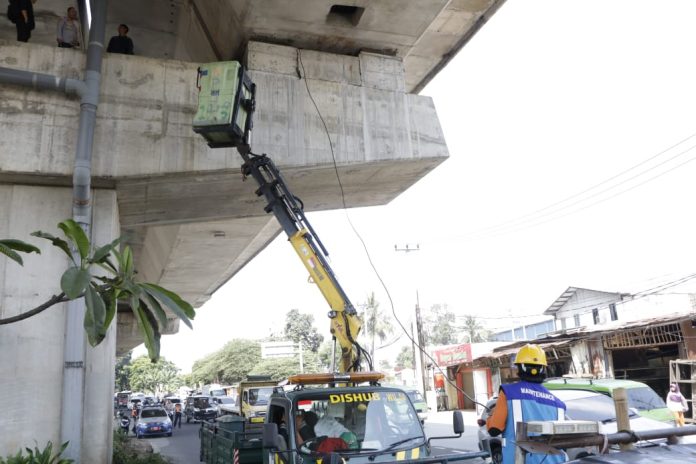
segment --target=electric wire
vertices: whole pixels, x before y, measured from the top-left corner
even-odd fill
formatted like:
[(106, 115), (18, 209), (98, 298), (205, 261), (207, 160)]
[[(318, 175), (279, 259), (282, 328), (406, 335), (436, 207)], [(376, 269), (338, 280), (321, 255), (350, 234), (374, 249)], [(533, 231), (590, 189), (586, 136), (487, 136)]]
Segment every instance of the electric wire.
[[(602, 309), (608, 307), (609, 304), (622, 305), (649, 296), (657, 294), (664, 294), (660, 291), (680, 285), (696, 278), (696, 273), (692, 273), (656, 286), (635, 292), (631, 294), (632, 299), (611, 302), (607, 302), (605, 298), (596, 298), (597, 303), (586, 303), (582, 306), (573, 309), (573, 314), (577, 314), (581, 315), (591, 313), (593, 308)], [(505, 316), (485, 316), (463, 315), (455, 315), (455, 318), (465, 318), (470, 316), (476, 319), (487, 320), (505, 320), (531, 318), (539, 318), (545, 316), (542, 314), (525, 314), (527, 315)], [(579, 313), (575, 313), (576, 310), (586, 310)], [(541, 323), (546, 321), (538, 321)]]
[(486, 406), (468, 395), (464, 390), (457, 386), (441, 368), (429, 353), (414, 340), (408, 332), (396, 314), (394, 302), (387, 286), (375, 265), (366, 243), (352, 222), (348, 213), (345, 197), (345, 193), (338, 168), (332, 141), (328, 127), (318, 106), (312, 95), (306, 76), (304, 65), (302, 59), (302, 50), (299, 48), (297, 56), (302, 72), (300, 76), (304, 81), (307, 92), (322, 123), (328, 140), (335, 173), (340, 188), (343, 210), (350, 226), (356, 236), (359, 240), (362, 246), (368, 261), (375, 275), (385, 292), (389, 301), (393, 316), (404, 333), (411, 342), (427, 357), (431, 360), (432, 364), (439, 370), (443, 377), (453, 388), (461, 393), (468, 399), (474, 403), (479, 405), (486, 409)]
[[(639, 177), (693, 150), (696, 145), (690, 147), (667, 159), (632, 176), (591, 195), (566, 205), (565, 204), (621, 177), (670, 151), (696, 136), (696, 132), (641, 162), (579, 192), (563, 199), (524, 215), (462, 235), (461, 238), (474, 237), (481, 235), (488, 236), (490, 231), (493, 236), (500, 235), (508, 228), (513, 232), (525, 224), (562, 211), (596, 197)], [(683, 165), (693, 160), (691, 159), (650, 179), (637, 185), (642, 185)], [(628, 189), (595, 203), (590, 206), (609, 200), (632, 189)], [(582, 208), (573, 212), (578, 212), (586, 208)]]
[[(645, 180), (620, 191), (608, 197), (600, 199), (592, 203), (570, 211), (557, 216), (554, 216), (544, 220), (509, 230), (489, 235), (488, 237), (494, 237), (511, 233), (518, 232), (542, 225), (580, 212), (597, 205), (603, 203), (643, 185), (667, 174), (691, 162), (696, 160), (695, 156), (671, 168)], [(612, 189), (624, 183), (623, 182), (597, 194), (600, 194)], [(696, 148), (696, 145), (686, 150), (690, 151)], [(592, 198), (596, 195), (587, 198)], [(581, 202), (577, 202), (572, 205), (576, 204)], [(555, 212), (560, 212), (560, 210)]]

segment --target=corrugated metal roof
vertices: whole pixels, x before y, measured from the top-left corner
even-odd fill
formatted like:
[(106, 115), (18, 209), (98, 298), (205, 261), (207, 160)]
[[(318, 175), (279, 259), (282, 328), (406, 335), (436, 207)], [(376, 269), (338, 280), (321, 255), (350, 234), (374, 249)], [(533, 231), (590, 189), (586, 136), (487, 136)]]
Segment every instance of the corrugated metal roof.
[(679, 313), (673, 313), (657, 317), (627, 322), (614, 321), (601, 325), (589, 326), (563, 330), (550, 333), (541, 338), (534, 340), (522, 341), (518, 341), (496, 348), (492, 352), (474, 357), (474, 361), (478, 359), (498, 359), (516, 353), (519, 348), (528, 343), (536, 344), (545, 349), (563, 346), (582, 339), (600, 335), (607, 333), (616, 333), (625, 330), (630, 330), (644, 326), (656, 327), (690, 319), (696, 316), (691, 314)]

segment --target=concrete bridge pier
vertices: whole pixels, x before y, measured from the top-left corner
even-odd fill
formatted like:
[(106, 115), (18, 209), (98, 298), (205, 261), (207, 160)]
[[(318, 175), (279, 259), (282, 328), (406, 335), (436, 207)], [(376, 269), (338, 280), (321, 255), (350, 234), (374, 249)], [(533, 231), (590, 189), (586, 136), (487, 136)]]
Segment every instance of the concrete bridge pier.
[[(67, 304), (58, 304), (29, 319), (0, 327), (0, 396), (5, 400), (0, 425), (0, 457), (36, 444), (41, 448), (50, 440), (56, 449), (60, 445), (61, 427), (63, 358)], [(25, 255), (23, 267), (7, 259), (0, 258), (0, 319), (13, 316), (39, 305), (60, 291), (60, 277), (68, 266), (68, 258), (48, 241), (29, 236), (32, 231), (41, 230), (59, 236), (58, 222), (71, 217), (72, 187), (0, 185), (0, 237), (21, 239), (39, 246), (43, 254)], [(82, 463), (110, 463), (112, 424), (110, 419), (112, 412), (116, 335), (115, 323), (103, 341), (96, 349), (86, 345), (85, 364), (82, 368), (85, 375), (84, 414), (82, 424)], [(106, 244), (121, 234), (115, 190), (94, 190), (94, 199), (92, 239), (95, 244)]]

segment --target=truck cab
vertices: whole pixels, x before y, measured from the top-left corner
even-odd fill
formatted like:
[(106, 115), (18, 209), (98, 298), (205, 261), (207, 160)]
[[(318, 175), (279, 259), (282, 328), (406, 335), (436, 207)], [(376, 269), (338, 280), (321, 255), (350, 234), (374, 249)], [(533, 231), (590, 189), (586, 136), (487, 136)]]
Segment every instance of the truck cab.
[(400, 460), (414, 460), (429, 456), (430, 448), (417, 412), (407, 394), (401, 389), (373, 384), (362, 386), (299, 386), (290, 391), (277, 391), (271, 396), (266, 419), (266, 434), (270, 430), (277, 430), (276, 443), (264, 449), (264, 463), (269, 464), (281, 461), (287, 464), (298, 464), (308, 462), (319, 462), (328, 455), (336, 453), (346, 460), (365, 463)]
[(270, 398), (274, 391), (278, 390), (277, 382), (268, 379), (264, 380), (248, 379), (240, 383), (238, 388), (237, 403), (240, 415), (254, 423), (263, 423), (267, 410)]
[[(336, 453), (354, 460), (369, 462), (386, 460), (393, 461), (396, 455), (402, 459), (415, 459), (429, 454), (423, 429), (416, 413), (407, 395), (399, 389), (380, 387), (350, 387), (330, 389), (309, 389), (278, 394), (272, 396), (268, 411), (267, 422), (277, 424), (279, 436), (278, 453), (288, 463), (315, 462), (327, 453)], [(368, 459), (377, 453), (374, 458)]]
[[(347, 374), (302, 374), (290, 377), (285, 388), (276, 388), (269, 399), (263, 424), (259, 424), (239, 418), (230, 417), (230, 424), (204, 423), (201, 432), (201, 461), (211, 464), (217, 462), (231, 462), (238, 457), (240, 462), (251, 464), (320, 464), (336, 460), (360, 464), (406, 460), (413, 462), (425, 460), (430, 456), (429, 440), (448, 437), (426, 437), (417, 413), (408, 395), (401, 388), (380, 386), (377, 382), (384, 375), (373, 372), (359, 372)], [(463, 431), (463, 420), (460, 412), (454, 411), (454, 432), (460, 436)], [(451, 456), (449, 460), (460, 460), (483, 456), (487, 453), (466, 454)]]

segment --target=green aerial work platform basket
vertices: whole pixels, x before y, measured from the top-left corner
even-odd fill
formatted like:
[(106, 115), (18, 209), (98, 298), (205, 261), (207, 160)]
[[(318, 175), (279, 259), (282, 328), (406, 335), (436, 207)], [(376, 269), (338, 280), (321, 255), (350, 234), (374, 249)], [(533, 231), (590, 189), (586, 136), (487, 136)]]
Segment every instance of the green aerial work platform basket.
[(203, 136), (211, 148), (228, 147), (236, 147), (242, 145), (249, 145), (248, 136), (251, 129), (252, 114), (254, 110), (255, 85), (251, 81), (241, 64), (237, 61), (206, 63), (198, 67), (197, 87), (199, 91), (198, 106), (193, 121), (193, 130)]

